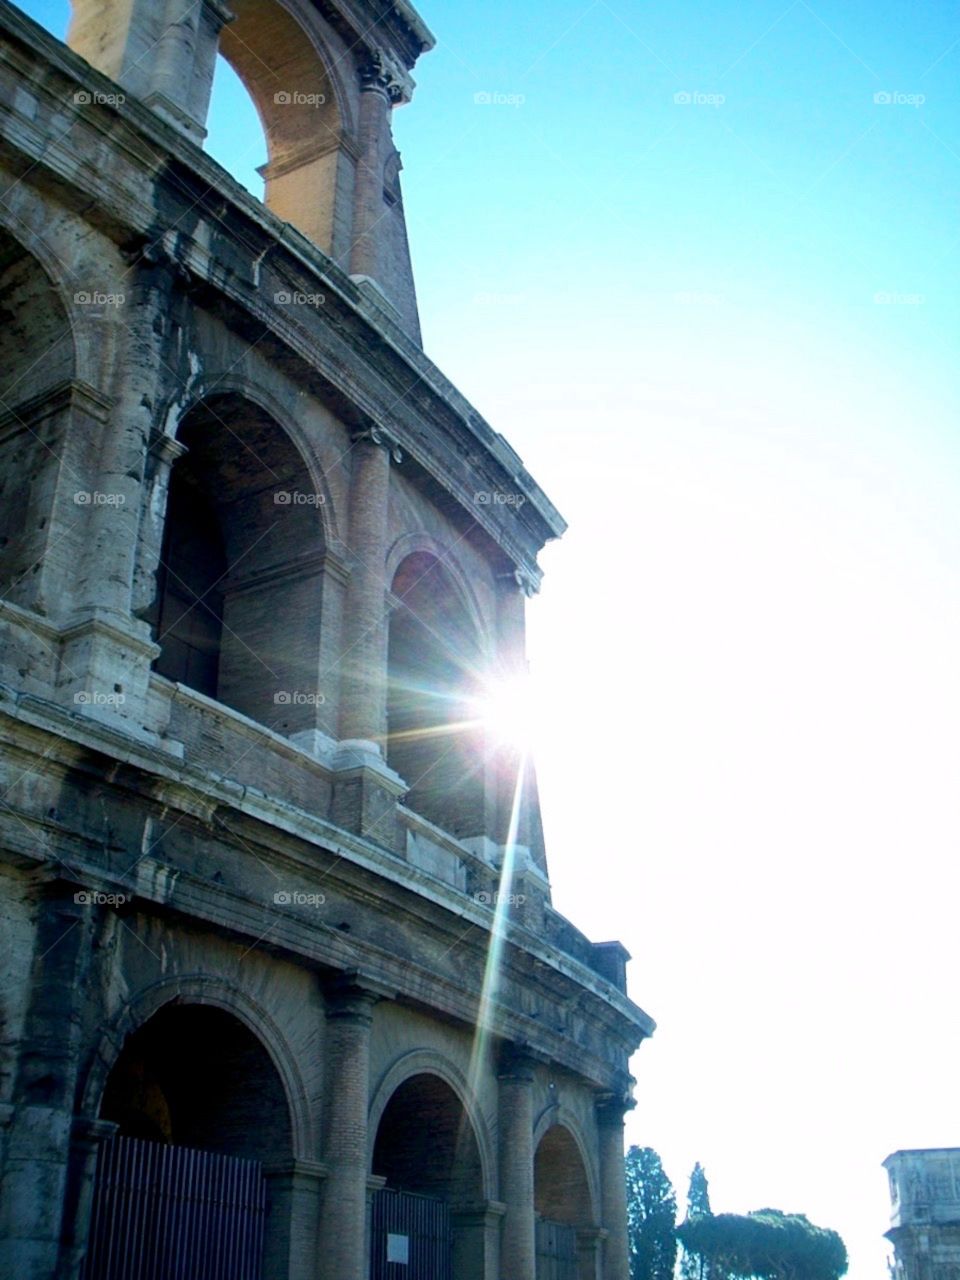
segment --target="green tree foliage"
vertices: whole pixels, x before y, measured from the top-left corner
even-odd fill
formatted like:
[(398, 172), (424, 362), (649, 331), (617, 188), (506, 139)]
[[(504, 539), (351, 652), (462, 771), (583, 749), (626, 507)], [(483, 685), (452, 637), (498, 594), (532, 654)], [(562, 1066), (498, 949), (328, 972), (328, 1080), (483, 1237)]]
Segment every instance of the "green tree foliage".
[(660, 1158), (652, 1148), (632, 1146), (626, 1157), (628, 1225), (631, 1280), (673, 1280), (677, 1249), (676, 1222), (677, 1203), (674, 1189), (662, 1166)]
[(693, 1218), (711, 1214), (708, 1183), (703, 1167), (697, 1161), (691, 1174), (689, 1185), (687, 1201), (687, 1218)]
[(836, 1232), (814, 1226), (804, 1215), (789, 1215), (773, 1209), (764, 1209), (745, 1215), (724, 1214), (689, 1217), (677, 1230), (685, 1251), (703, 1259), (711, 1274), (718, 1270), (728, 1277), (763, 1280), (838, 1280), (847, 1270), (847, 1253), (842, 1240)]
[[(703, 1166), (697, 1161), (690, 1177), (687, 1199), (687, 1221), (711, 1215), (708, 1184)], [(685, 1246), (682, 1251), (680, 1270), (682, 1280), (707, 1280), (711, 1275), (711, 1270), (707, 1261), (703, 1256), (691, 1252)], [(715, 1270), (711, 1280), (718, 1280), (720, 1273)]]

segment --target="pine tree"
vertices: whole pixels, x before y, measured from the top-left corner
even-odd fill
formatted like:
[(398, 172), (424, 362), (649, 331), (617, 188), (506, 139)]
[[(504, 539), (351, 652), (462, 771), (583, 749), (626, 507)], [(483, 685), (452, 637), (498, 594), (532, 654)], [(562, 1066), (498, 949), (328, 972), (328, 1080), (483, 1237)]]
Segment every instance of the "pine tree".
[(628, 1225), (631, 1280), (673, 1280), (677, 1249), (676, 1224), (677, 1203), (674, 1189), (662, 1166), (660, 1158), (652, 1148), (632, 1146), (626, 1157)]
[[(690, 1177), (687, 1199), (687, 1221), (697, 1218), (711, 1216), (708, 1182), (703, 1167), (697, 1161)], [(681, 1252), (680, 1274), (683, 1280), (708, 1280), (708, 1266), (703, 1257), (695, 1255), (684, 1248)]]

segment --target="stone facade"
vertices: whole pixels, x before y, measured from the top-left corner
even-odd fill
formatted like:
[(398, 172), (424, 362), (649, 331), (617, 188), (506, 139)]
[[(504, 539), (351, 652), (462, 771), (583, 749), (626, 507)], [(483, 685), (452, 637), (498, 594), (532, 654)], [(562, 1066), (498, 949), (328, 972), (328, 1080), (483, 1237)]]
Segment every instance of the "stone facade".
[[(411, 68), (433, 39), (405, 0), (386, 7), (369, 0), (77, 0), (67, 48), (0, 0), (0, 722), (3, 774), (0, 813), (0, 1274), (27, 1280), (128, 1274), (92, 1268), (92, 1228), (104, 1190), (104, 1152), (125, 1140), (253, 1163), (265, 1182), (262, 1276), (271, 1280), (364, 1280), (377, 1264), (382, 1197), (395, 1192), (441, 1208), (457, 1280), (534, 1280), (546, 1248), (566, 1249), (550, 1275), (627, 1280), (622, 1123), (632, 1101), (628, 1057), (654, 1025), (626, 996), (624, 948), (588, 940), (552, 908), (533, 772), (513, 748), (492, 742), (467, 711), (492, 677), (505, 682), (524, 669), (524, 601), (539, 583), (538, 550), (565, 525), (516, 455), (422, 353), (390, 112), (412, 95)], [(254, 200), (201, 149), (218, 48), (246, 82), (267, 131), (266, 202)], [(394, 1230), (386, 1248), (404, 1251), (408, 1235)], [(414, 1260), (390, 1264), (421, 1280)]]
[(897, 1151), (886, 1158), (884, 1166), (888, 1173), (892, 1207), (890, 1228), (885, 1234), (894, 1246), (896, 1280), (960, 1280), (960, 1149), (940, 1148)]

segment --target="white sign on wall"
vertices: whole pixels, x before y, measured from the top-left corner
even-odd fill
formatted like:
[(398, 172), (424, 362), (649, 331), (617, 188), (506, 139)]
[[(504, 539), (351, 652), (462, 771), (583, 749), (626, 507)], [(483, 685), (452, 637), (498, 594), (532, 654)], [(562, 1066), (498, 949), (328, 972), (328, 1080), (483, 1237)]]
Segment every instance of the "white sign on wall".
[(405, 1265), (409, 1265), (409, 1237), (405, 1235), (387, 1233), (387, 1262)]

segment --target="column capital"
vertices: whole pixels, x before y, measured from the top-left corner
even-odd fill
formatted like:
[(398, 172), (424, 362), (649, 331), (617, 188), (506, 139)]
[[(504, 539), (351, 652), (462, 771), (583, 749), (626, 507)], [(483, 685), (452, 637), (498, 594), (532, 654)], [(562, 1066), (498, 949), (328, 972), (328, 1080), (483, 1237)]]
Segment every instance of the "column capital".
[(155, 432), (150, 442), (149, 450), (157, 459), (171, 468), (175, 462), (189, 450), (184, 443), (169, 435), (161, 432)]
[(412, 82), (401, 66), (384, 51), (380, 49), (371, 49), (365, 54), (357, 69), (362, 92), (378, 92), (393, 106), (409, 101), (412, 94)]
[(205, 9), (216, 21), (221, 27), (235, 21), (237, 15), (221, 0), (203, 0), (203, 4)]
[(501, 1047), (498, 1059), (497, 1079), (516, 1080), (522, 1082), (532, 1082), (536, 1066), (546, 1064), (548, 1059), (534, 1050), (529, 1045), (507, 1042)]
[(83, 1115), (77, 1115), (73, 1117), (72, 1128), (72, 1137), (79, 1142), (97, 1146), (102, 1142), (114, 1137), (119, 1132), (119, 1125), (114, 1122)]
[(364, 443), (383, 448), (389, 453), (392, 460), (398, 464), (403, 461), (403, 453), (396, 439), (388, 432), (378, 426), (354, 432), (351, 437), (353, 444)]
[(278, 1179), (286, 1177), (301, 1179), (311, 1182), (319, 1183), (328, 1176), (328, 1169), (325, 1163), (298, 1158), (288, 1158), (264, 1163), (263, 1168), (264, 1176), (269, 1179)]
[(382, 1000), (395, 998), (396, 992), (386, 985), (359, 971), (348, 971), (336, 975), (323, 984), (323, 992), (326, 1003), (326, 1016), (328, 1020), (335, 1019), (349, 1020), (370, 1025), (374, 1006)]
[(596, 1118), (599, 1125), (615, 1127), (623, 1125), (626, 1114), (638, 1105), (632, 1095), (632, 1088), (633, 1080), (622, 1090), (611, 1090), (599, 1094), (595, 1101)]

